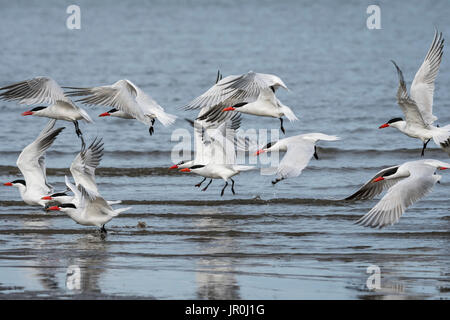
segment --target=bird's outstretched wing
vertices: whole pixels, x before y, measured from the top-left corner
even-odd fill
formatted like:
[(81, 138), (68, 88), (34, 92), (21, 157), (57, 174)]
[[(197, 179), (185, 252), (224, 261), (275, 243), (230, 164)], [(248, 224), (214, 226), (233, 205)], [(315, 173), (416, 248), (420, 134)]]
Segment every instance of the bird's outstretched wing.
[(137, 91), (133, 84), (126, 80), (120, 80), (108, 86), (91, 87), (87, 88), (67, 87), (63, 87), (72, 90), (67, 92), (67, 96), (85, 96), (77, 101), (81, 102), (87, 105), (94, 105), (109, 106), (122, 111), (130, 115), (136, 119), (147, 124), (147, 121), (143, 111), (136, 100), (137, 95)]
[(420, 175), (413, 174), (393, 186), (392, 186), (383, 198), (365, 215), (355, 223), (368, 227), (377, 227), (381, 228), (396, 223), (407, 208), (414, 203), (423, 197), (431, 191), (435, 183), (439, 180), (439, 176), (430, 174), (426, 175)]
[(95, 194), (98, 194), (98, 190), (97, 185), (95, 179), (95, 171), (99, 164), (103, 155), (103, 146), (102, 139), (94, 139), (90, 146), (85, 150), (81, 150), (79, 154), (75, 158), (71, 165), (70, 170), (77, 186), (81, 184), (86, 189)]
[(34, 141), (23, 149), (17, 160), (17, 165), (25, 179), (28, 188), (32, 189), (36, 188), (36, 190), (44, 194), (52, 191), (52, 187), (47, 182), (45, 164), (45, 152), (50, 147), (64, 127), (53, 129), (56, 120), (52, 119), (48, 123), (44, 129)]
[(433, 41), (421, 66), (417, 72), (411, 86), (410, 90), (411, 98), (415, 101), (418, 106), (424, 120), (428, 126), (438, 119), (432, 114), (433, 98), (435, 86), (434, 83), (438, 73), (443, 54), (444, 40), (441, 32), (440, 34), (436, 29)]
[(345, 200), (353, 201), (354, 200), (364, 200), (371, 199), (378, 195), (386, 189), (390, 188), (398, 182), (404, 178), (390, 179), (386, 179), (375, 182), (373, 181), (379, 177), (388, 176), (396, 173), (399, 167), (400, 166), (393, 166), (384, 169), (380, 171), (368, 181), (359, 189), (356, 192), (344, 199)]
[(287, 147), (287, 151), (283, 158), (280, 162), (278, 168), (276, 172), (277, 176), (277, 180), (282, 180), (288, 178), (299, 176), (303, 170), (309, 162), (315, 151), (314, 146), (315, 146), (314, 142), (308, 140), (300, 139), (293, 143), (289, 143)]
[(37, 77), (35, 78), (15, 83), (11, 85), (1, 88), (0, 98), (9, 101), (16, 101), (21, 104), (31, 104), (31, 105), (43, 103), (50, 104), (56, 103), (58, 101), (63, 101), (72, 105), (73, 105), (72, 101), (65, 95), (62, 89), (56, 81), (49, 77)]
[(392, 62), (396, 68), (399, 79), (399, 86), (397, 92), (397, 102), (404, 114), (406, 119), (407, 124), (414, 125), (425, 128), (428, 127), (423, 118), (420, 110), (417, 104), (414, 100), (409, 97), (406, 87), (402, 72), (395, 62), (393, 60)]
[(205, 108), (205, 112), (217, 107), (230, 107), (243, 102), (252, 102), (256, 100), (261, 92), (269, 90), (275, 92), (280, 87), (287, 88), (283, 81), (278, 77), (274, 75), (257, 73), (251, 71), (242, 75), (233, 75), (223, 78), (203, 94), (196, 98), (184, 107), (187, 110)]

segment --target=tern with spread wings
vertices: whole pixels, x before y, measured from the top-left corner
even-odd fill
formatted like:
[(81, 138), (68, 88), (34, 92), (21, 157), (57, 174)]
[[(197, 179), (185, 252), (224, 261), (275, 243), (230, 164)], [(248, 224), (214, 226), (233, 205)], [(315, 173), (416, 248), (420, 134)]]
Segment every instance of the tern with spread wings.
[(45, 206), (46, 202), (41, 198), (52, 193), (53, 193), (53, 188), (47, 181), (45, 159), (45, 154), (48, 148), (50, 147), (64, 127), (53, 129), (56, 120), (50, 120), (46, 126), (39, 135), (32, 143), (25, 147), (19, 156), (17, 161), (17, 165), (24, 178), (3, 184), (6, 186), (13, 186), (18, 188), (24, 202), (30, 205), (38, 205)]
[(283, 124), (283, 116), (285, 116), (291, 121), (299, 120), (290, 108), (282, 103), (275, 95), (276, 90), (280, 87), (287, 88), (283, 81), (275, 75), (258, 73), (251, 71), (241, 75), (231, 75), (224, 78), (219, 81), (207, 91), (192, 101), (184, 107), (186, 110), (199, 109), (204, 109), (204, 112), (197, 118), (200, 120), (215, 121), (221, 117), (224, 112), (234, 111), (259, 116), (276, 118), (280, 119), (280, 126), (283, 133), (286, 133)]
[(114, 108), (107, 112), (100, 114), (101, 117), (108, 116), (113, 116), (128, 119), (135, 119), (149, 126), (149, 132), (151, 136), (154, 132), (154, 124), (156, 119), (165, 126), (173, 125), (177, 117), (174, 115), (166, 113), (164, 109), (157, 102), (144, 92), (137, 86), (129, 80), (124, 79), (116, 82), (112, 85), (86, 88), (70, 87), (63, 87), (72, 90), (67, 93), (68, 96), (86, 96), (76, 101), (89, 105), (97, 105), (108, 106)]
[(60, 211), (65, 213), (76, 222), (81, 225), (88, 226), (96, 226), (100, 228), (102, 233), (106, 233), (105, 224), (109, 222), (113, 218), (117, 216), (121, 213), (130, 209), (130, 207), (117, 209), (113, 209), (104, 198), (97, 194), (92, 193), (85, 189), (81, 184), (77, 187), (70, 183), (66, 176), (66, 184), (75, 195), (73, 201), (49, 207), (46, 209), (52, 211)]
[(45, 117), (53, 119), (73, 122), (77, 136), (81, 139), (82, 144), (84, 147), (84, 141), (82, 133), (79, 127), (78, 120), (83, 120), (88, 123), (93, 122), (87, 112), (73, 103), (72, 100), (65, 95), (62, 89), (56, 81), (49, 77), (38, 77), (23, 81), (1, 88), (0, 98), (9, 101), (16, 101), (20, 104), (27, 104), (31, 105), (44, 104), (48, 104), (48, 106), (37, 106), (28, 111), (22, 113), (23, 116), (32, 116)]
[(237, 165), (236, 152), (238, 148), (244, 150), (245, 146), (241, 143), (245, 143), (245, 140), (238, 137), (236, 137), (236, 129), (233, 128), (233, 120), (231, 119), (224, 122), (218, 127), (207, 133), (210, 146), (207, 148), (211, 148), (206, 153), (202, 155), (202, 160), (204, 163), (198, 164), (194, 164), (179, 171), (184, 172), (192, 172), (205, 178), (200, 183), (195, 186), (199, 187), (208, 178), (210, 179), (209, 183), (201, 190), (205, 192), (214, 179), (221, 179), (225, 181), (225, 185), (221, 191), (221, 196), (223, 196), (225, 190), (228, 185), (228, 179), (230, 179), (232, 183), (231, 190), (234, 195), (235, 193), (234, 186), (235, 182), (232, 177), (244, 171), (255, 169), (253, 166)]
[(423, 156), (428, 143), (432, 139), (441, 148), (450, 155), (450, 125), (439, 127), (432, 125), (438, 118), (432, 114), (433, 97), (435, 85), (434, 83), (437, 76), (442, 58), (444, 42), (443, 36), (436, 31), (432, 44), (421, 66), (417, 72), (410, 88), (410, 96), (408, 93), (402, 72), (395, 62), (392, 61), (396, 68), (399, 79), (399, 85), (397, 93), (397, 102), (405, 116), (405, 120), (398, 117), (390, 120), (378, 128), (394, 127), (406, 135), (413, 138), (419, 139), (423, 142), (423, 146), (421, 154)]
[[(95, 177), (95, 171), (99, 164), (102, 158), (104, 149), (102, 139), (94, 139), (90, 146), (86, 149), (82, 149), (77, 155), (70, 166), (70, 171), (77, 187), (81, 184), (90, 194), (98, 195), (99, 193)], [(42, 200), (49, 202), (67, 203), (73, 200), (75, 196), (68, 194), (71, 188), (67, 188), (67, 190), (63, 192), (58, 192), (42, 197)], [(109, 205), (121, 203), (121, 201), (107, 201)]]
[(313, 155), (318, 160), (316, 144), (319, 140), (332, 141), (339, 140), (339, 137), (327, 135), (322, 133), (309, 133), (307, 134), (303, 134), (282, 139), (275, 142), (271, 142), (261, 149), (256, 152), (256, 155), (266, 152), (286, 152), (283, 158), (280, 162), (276, 170), (277, 177), (272, 183), (273, 185), (287, 178), (296, 177), (300, 175), (303, 170), (308, 164)]
[(364, 200), (371, 199), (388, 189), (386, 194), (370, 211), (355, 223), (368, 227), (379, 228), (391, 225), (397, 222), (408, 207), (419, 200), (432, 191), (433, 186), (443, 177), (436, 174), (436, 170), (444, 170), (450, 168), (450, 164), (431, 159), (421, 160), (406, 162), (401, 165), (389, 167), (384, 169), (379, 172), (353, 194), (344, 200)]

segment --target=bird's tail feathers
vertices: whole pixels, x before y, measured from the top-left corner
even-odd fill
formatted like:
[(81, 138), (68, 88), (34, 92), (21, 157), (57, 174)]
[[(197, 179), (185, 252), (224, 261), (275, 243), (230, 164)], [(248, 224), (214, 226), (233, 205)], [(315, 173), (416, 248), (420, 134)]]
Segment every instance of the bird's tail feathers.
[(122, 201), (120, 200), (114, 200), (112, 201), (107, 201), (108, 205), (114, 205), (122, 203)]
[(88, 123), (94, 123), (94, 122), (87, 112), (84, 109), (80, 108), (79, 110), (82, 116), (84, 121)]
[(154, 114), (159, 122), (160, 122), (166, 127), (171, 125), (176, 121), (177, 117), (177, 116), (167, 113), (163, 110), (161, 110), (157, 109), (153, 110)]
[(239, 171), (247, 171), (257, 169), (257, 167), (253, 166), (236, 165), (233, 165), (233, 169)]
[(116, 209), (112, 212), (109, 213), (109, 215), (114, 217), (117, 216), (123, 212), (124, 212), (131, 209), (133, 207), (128, 207), (124, 208), (120, 208)]
[(299, 120), (292, 110), (287, 106), (282, 104), (281, 107), (281, 109), (284, 114), (289, 121), (295, 121)]
[(447, 125), (443, 127), (434, 128), (433, 131), (433, 140), (437, 146), (441, 147), (450, 157), (450, 125)]

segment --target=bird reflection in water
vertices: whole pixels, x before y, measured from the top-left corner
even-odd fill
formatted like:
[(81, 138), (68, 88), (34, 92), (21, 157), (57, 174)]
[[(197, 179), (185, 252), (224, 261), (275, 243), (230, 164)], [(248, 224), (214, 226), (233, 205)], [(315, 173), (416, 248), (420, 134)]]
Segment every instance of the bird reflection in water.
[(214, 234), (218, 231), (226, 232), (233, 229), (232, 221), (224, 217), (224, 213), (217, 209), (206, 209), (198, 213), (206, 216), (196, 220), (195, 227), (200, 231), (210, 231), (214, 233), (211, 236), (199, 242), (199, 253), (201, 257), (197, 262), (196, 274), (197, 290), (197, 299), (240, 299), (239, 292), (240, 288), (236, 279), (234, 270), (235, 258), (226, 254), (238, 251), (238, 248), (235, 239), (228, 233), (218, 235)]

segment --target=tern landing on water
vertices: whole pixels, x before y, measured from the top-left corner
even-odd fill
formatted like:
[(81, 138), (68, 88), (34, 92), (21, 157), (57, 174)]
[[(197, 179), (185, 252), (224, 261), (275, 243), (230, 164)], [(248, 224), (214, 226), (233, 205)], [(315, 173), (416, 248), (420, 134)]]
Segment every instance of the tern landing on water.
[[(172, 166), (168, 169), (180, 169), (189, 168), (196, 165), (203, 165), (209, 162), (210, 160), (212, 149), (211, 136), (214, 135), (215, 130), (222, 124), (227, 121), (231, 121), (229, 129), (236, 131), (240, 128), (241, 120), (241, 114), (236, 112), (228, 112), (220, 114), (222, 115), (213, 121), (199, 120), (198, 118), (194, 121), (186, 119), (192, 126), (194, 129), (194, 148), (195, 156), (193, 160), (183, 160)], [(200, 117), (208, 111), (209, 107), (203, 107), (197, 116)], [(215, 84), (222, 79), (221, 71), (218, 71)], [(201, 183), (195, 185), (196, 187), (200, 187)]]
[[(102, 139), (95, 139), (87, 149), (83, 149), (77, 154), (70, 167), (70, 171), (77, 187), (81, 184), (90, 193), (97, 196), (99, 193), (95, 178), (95, 171), (98, 166), (99, 165), (103, 155), (103, 146)], [(69, 194), (70, 189), (66, 182), (68, 189), (63, 192), (54, 193), (50, 195), (42, 197), (42, 200), (46, 200), (48, 202), (68, 203), (74, 201), (74, 195)], [(107, 201), (109, 205), (122, 203), (120, 201)]]
[(77, 135), (81, 140), (84, 147), (84, 141), (81, 130), (79, 128), (78, 120), (83, 120), (88, 123), (93, 122), (87, 112), (73, 103), (64, 93), (62, 89), (54, 79), (47, 77), (38, 77), (20, 82), (1, 88), (0, 98), (9, 101), (18, 101), (19, 104), (27, 104), (31, 105), (42, 104), (49, 104), (49, 106), (37, 106), (28, 111), (22, 113), (23, 117), (28, 115), (51, 118), (53, 119), (73, 122)]
[(280, 87), (287, 88), (281, 79), (274, 75), (251, 72), (241, 75), (232, 75), (224, 78), (217, 82), (214, 86), (185, 106), (186, 110), (205, 108), (208, 110), (197, 119), (201, 120), (214, 121), (221, 116), (222, 112), (234, 111), (259, 116), (278, 118), (280, 119), (282, 132), (285, 133), (283, 125), (283, 116), (285, 116), (291, 121), (299, 120), (288, 106), (283, 105), (275, 95), (276, 90)]
[(45, 206), (46, 202), (40, 198), (53, 193), (53, 187), (48, 184), (46, 175), (45, 156), (46, 150), (50, 147), (64, 127), (53, 129), (56, 120), (50, 120), (46, 126), (39, 135), (32, 143), (25, 147), (19, 156), (17, 161), (17, 165), (25, 180), (17, 180), (3, 184), (9, 186), (14, 186), (18, 188), (24, 202), (30, 205), (38, 205)]
[(412, 161), (400, 165), (387, 168), (380, 171), (357, 191), (344, 200), (361, 200), (372, 199), (386, 189), (389, 189), (384, 197), (365, 215), (355, 223), (365, 226), (381, 228), (396, 223), (408, 207), (422, 198), (431, 191), (434, 185), (441, 179), (440, 175), (435, 174), (437, 169), (442, 170), (450, 168), (450, 164), (431, 159)]
[[(225, 184), (221, 192), (222, 197), (228, 184), (228, 179), (232, 181), (231, 191), (235, 195), (234, 185), (235, 183), (232, 177), (243, 171), (255, 169), (255, 167), (236, 164), (236, 149), (243, 148), (241, 139), (235, 136), (235, 128), (237, 119), (228, 120), (221, 124), (218, 128), (202, 132), (205, 136), (203, 139), (208, 139), (206, 150), (200, 157), (204, 163), (197, 164), (200, 160), (196, 158), (191, 166), (181, 169), (180, 172), (192, 172), (205, 178), (195, 186), (200, 187), (203, 182), (208, 178), (210, 179), (209, 183), (201, 190), (205, 192), (214, 179), (223, 179)], [(202, 130), (197, 127), (196, 130)]]
[(103, 233), (106, 233), (105, 224), (109, 222), (114, 217), (125, 211), (130, 209), (130, 207), (117, 209), (114, 210), (100, 195), (91, 193), (85, 189), (82, 185), (76, 187), (70, 183), (66, 176), (66, 183), (70, 189), (71, 189), (75, 196), (74, 200), (68, 203), (65, 203), (47, 208), (47, 210), (54, 211), (60, 211), (65, 213), (76, 222), (79, 224), (87, 226), (96, 226), (100, 228)]
[(433, 98), (435, 85), (434, 84), (442, 58), (444, 40), (441, 35), (436, 32), (432, 44), (427, 54), (423, 63), (417, 72), (410, 88), (410, 96), (408, 93), (402, 72), (395, 62), (392, 61), (396, 67), (399, 79), (399, 85), (397, 93), (397, 102), (405, 116), (405, 121), (401, 118), (393, 118), (386, 123), (380, 126), (380, 128), (393, 127), (399, 130), (409, 137), (420, 139), (423, 143), (423, 147), (421, 155), (423, 156), (427, 145), (431, 139), (446, 152), (450, 155), (450, 124), (443, 127), (437, 127), (432, 124), (438, 119), (432, 113)]
[(149, 132), (151, 136), (154, 131), (155, 118), (165, 126), (168, 126), (174, 123), (177, 117), (173, 115), (166, 113), (164, 109), (154, 100), (137, 86), (130, 81), (126, 80), (120, 80), (109, 86), (103, 86), (86, 88), (68, 87), (63, 88), (73, 89), (66, 94), (69, 96), (86, 96), (78, 101), (88, 105), (96, 105), (109, 106), (113, 108), (107, 112), (100, 114), (101, 117), (108, 116), (113, 116), (128, 119), (135, 119), (149, 126)]
[(303, 170), (308, 164), (313, 155), (318, 161), (318, 157), (316, 149), (316, 143), (321, 140), (330, 141), (334, 141), (339, 140), (339, 137), (327, 135), (322, 133), (310, 133), (306, 134), (303, 134), (282, 139), (275, 142), (270, 142), (263, 148), (257, 151), (256, 155), (266, 152), (287, 152), (280, 162), (276, 171), (277, 177), (271, 184), (275, 184), (287, 178), (296, 177), (300, 175)]

